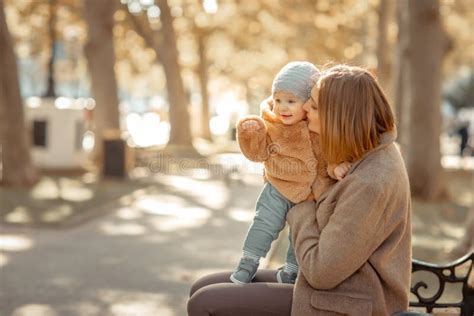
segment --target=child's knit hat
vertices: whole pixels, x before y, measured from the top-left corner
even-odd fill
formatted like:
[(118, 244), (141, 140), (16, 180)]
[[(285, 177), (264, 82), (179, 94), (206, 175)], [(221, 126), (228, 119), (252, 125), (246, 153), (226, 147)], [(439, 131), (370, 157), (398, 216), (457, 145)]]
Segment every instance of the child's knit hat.
[(288, 92), (293, 94), (305, 102), (308, 98), (309, 100), (311, 90), (315, 83), (314, 79), (311, 78), (320, 73), (320, 72), (312, 63), (304, 61), (297, 61), (293, 62), (290, 62), (281, 69), (273, 80), (272, 89), (272, 95), (277, 92)]

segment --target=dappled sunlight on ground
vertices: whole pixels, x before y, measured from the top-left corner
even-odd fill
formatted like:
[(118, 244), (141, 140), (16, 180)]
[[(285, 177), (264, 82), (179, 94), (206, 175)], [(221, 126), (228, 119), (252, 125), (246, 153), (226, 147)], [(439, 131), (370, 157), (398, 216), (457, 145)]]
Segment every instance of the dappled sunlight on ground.
[(211, 208), (220, 208), (225, 204), (229, 197), (229, 192), (228, 188), (218, 181), (199, 181), (182, 176), (164, 175), (159, 175), (156, 180), (162, 184), (180, 191), (186, 191), (187, 195), (199, 198), (199, 202)]
[(167, 305), (167, 295), (157, 293), (155, 294), (137, 291), (132, 292), (128, 291), (122, 291), (114, 289), (107, 289), (97, 291), (97, 299), (108, 305), (108, 310), (106, 314), (113, 315), (120, 315), (124, 316), (133, 315), (153, 315), (172, 316), (176, 315), (173, 310), (172, 307)]
[[(171, 282), (177, 282), (185, 284), (189, 284), (193, 279), (193, 274), (187, 267), (183, 267), (180, 263), (176, 263), (175, 264), (161, 269), (157, 269), (157, 275), (159, 275), (161, 279), (161, 280)], [(165, 271), (160, 271), (160, 270), (164, 270)]]
[(235, 209), (230, 209), (229, 212), (228, 216), (234, 220), (241, 222), (250, 222), (253, 218), (255, 215), (255, 211), (247, 209), (238, 209), (233, 208)]
[[(151, 217), (147, 219), (148, 226), (154, 228), (155, 230), (172, 232), (184, 228), (189, 228), (203, 225), (210, 216), (210, 211), (202, 207), (196, 207), (188, 201), (180, 197), (168, 194), (160, 194), (148, 195), (140, 194), (140, 197), (133, 202), (130, 207), (120, 209), (116, 216), (122, 219), (134, 220), (143, 216), (142, 213), (145, 215), (155, 215), (158, 217)], [(111, 234), (143, 234), (147, 232), (147, 228), (141, 225), (124, 223), (120, 224), (114, 224), (106, 222), (102, 227), (105, 232)]]
[(119, 209), (118, 208), (116, 216), (120, 218), (120, 219), (127, 220), (135, 220), (140, 218), (144, 215), (140, 212), (139, 212), (131, 207), (123, 207)]
[(79, 285), (79, 281), (70, 277), (60, 276), (58, 277), (56, 277), (49, 281), (48, 283), (56, 287), (63, 288), (68, 289), (66, 288), (76, 287)]
[(61, 198), (65, 200), (70, 201), (79, 202), (89, 200), (93, 198), (93, 192), (91, 189), (79, 187), (67, 187), (64, 189), (62, 189), (61, 194)]
[(97, 208), (103, 205), (132, 192), (147, 184), (131, 180), (124, 181), (110, 180), (98, 182), (97, 178), (85, 174), (78, 176), (43, 176), (37, 184), (29, 189), (19, 189), (4, 187), (0, 188), (0, 200), (2, 204), (0, 211), (0, 224), (14, 225), (20, 227), (48, 227), (53, 228), (70, 226), (79, 223), (88, 218), (102, 214)]
[[(465, 205), (467, 208), (469, 205), (473, 205), (473, 199), (472, 199), (474, 194), (464, 191), (465, 192), (461, 192), (458, 194), (456, 199), (458, 200), (461, 205)], [(474, 184), (471, 188), (474, 190)]]
[(0, 235), (0, 250), (2, 251), (13, 252), (29, 250), (34, 245), (34, 241), (30, 238), (25, 236), (17, 235)]
[(70, 205), (64, 204), (66, 205), (60, 205), (52, 208), (48, 210), (41, 215), (41, 220), (46, 223), (51, 222), (59, 222), (63, 220), (69, 216), (73, 213), (72, 207)]
[(169, 242), (171, 237), (173, 236), (161, 235), (154, 235), (150, 234), (148, 235), (144, 235), (141, 241), (144, 243), (159, 244), (163, 244)]
[(124, 316), (149, 315), (172, 316), (179, 316), (168, 303), (166, 294), (156, 294), (137, 291), (130, 292), (128, 291), (121, 291), (113, 289), (102, 289), (88, 294), (95, 299), (89, 301), (77, 300), (59, 308), (44, 304), (26, 304), (17, 308), (12, 312), (11, 316), (56, 316), (68, 314), (87, 316), (110, 316), (115, 315)]
[(172, 215), (176, 212), (179, 212), (181, 207), (183, 207), (186, 203), (186, 201), (179, 197), (172, 195), (163, 195), (150, 195), (141, 197), (136, 200), (133, 204), (135, 208), (145, 213), (157, 215)]
[(210, 171), (207, 169), (202, 169), (198, 168), (192, 170), (191, 175), (192, 178), (198, 180), (209, 180), (211, 177), (212, 176)]
[(446, 170), (445, 174), (448, 191), (452, 202), (460, 205), (466, 207), (474, 207), (474, 170), (467, 171), (463, 170)]
[(413, 231), (412, 244), (414, 249), (413, 254), (414, 258), (427, 261), (438, 262), (445, 262), (453, 260), (448, 253), (458, 244), (465, 232), (465, 226), (464, 217), (467, 216), (467, 209), (459, 208), (455, 214), (450, 217), (445, 215), (449, 212), (446, 212), (447, 206), (439, 205), (426, 205), (425, 203), (414, 201), (413, 214)]
[[(166, 193), (156, 187), (151, 187), (138, 190), (127, 196), (121, 198), (120, 203), (122, 207), (117, 210), (114, 220), (103, 221), (99, 229), (106, 235), (127, 235), (144, 236), (146, 241), (160, 243), (166, 242), (167, 238), (154, 236), (149, 236), (155, 232), (164, 232), (171, 233), (177, 237), (183, 238), (193, 236), (191, 229), (203, 227), (213, 227), (217, 229), (224, 229), (232, 222), (241, 222), (244, 226), (250, 222), (254, 215), (253, 205), (255, 201), (246, 204), (248, 208), (226, 206), (233, 190), (220, 181), (204, 182), (179, 176), (162, 175), (159, 183), (165, 182)], [(216, 216), (212, 214), (217, 210), (223, 210), (222, 215)], [(226, 192), (225, 194), (214, 196), (215, 192), (219, 193)], [(254, 195), (259, 194), (256, 189)], [(241, 200), (234, 196), (235, 200)], [(243, 238), (242, 234), (239, 239)]]
[(68, 201), (73, 201), (77, 202), (84, 201), (92, 199), (94, 194), (92, 190), (83, 186), (83, 182), (78, 179), (59, 178), (59, 179), (48, 178), (44, 178), (40, 183), (33, 188), (31, 192), (31, 196), (36, 199), (60, 199)]
[(159, 231), (163, 231), (170, 232), (185, 228), (190, 228), (195, 227), (202, 226), (210, 216), (210, 212), (203, 208), (198, 208), (193, 207), (189, 208), (182, 208), (177, 214), (163, 218), (156, 218), (150, 219), (150, 224)]
[(50, 178), (43, 179), (31, 190), (31, 196), (35, 199), (56, 199), (60, 197), (60, 189), (57, 184), (58, 183)]
[[(436, 238), (437, 237), (418, 235), (414, 235), (412, 239), (412, 243), (413, 247), (418, 248), (423, 248), (423, 252), (432, 251), (434, 252), (445, 251), (448, 249), (453, 248), (456, 244), (456, 240), (448, 240)], [(414, 258), (420, 259), (418, 255)], [(427, 260), (429, 259), (424, 259)]]
[(208, 221), (208, 225), (212, 227), (219, 228), (226, 227), (224, 226), (228, 225), (228, 221), (222, 218), (212, 218)]
[(412, 216), (413, 234), (413, 256), (418, 259), (426, 261), (437, 262), (448, 262), (456, 259), (452, 256), (451, 252), (458, 244), (465, 234), (466, 228), (466, 220), (469, 212), (474, 212), (474, 171), (464, 170), (445, 170), (445, 175), (446, 185), (451, 200), (445, 201), (426, 202), (413, 197), (413, 212)]
[(10, 263), (12, 257), (16, 253), (27, 251), (33, 248), (35, 244), (34, 240), (31, 238), (26, 236), (13, 234), (0, 234), (0, 273), (2, 269)]
[(440, 223), (440, 229), (443, 234), (450, 237), (455, 239), (456, 240), (460, 240), (464, 235), (465, 229), (462, 227), (453, 225), (446, 223)]
[(1, 253), (0, 254), (0, 269), (7, 264), (8, 264), (9, 260), (8, 256)]
[(12, 316), (59, 316), (60, 314), (55, 311), (51, 306), (44, 304), (28, 304), (18, 308), (13, 311)]
[(10, 223), (28, 223), (32, 221), (32, 217), (30, 213), (28, 211), (26, 207), (22, 206), (17, 206), (9, 213), (5, 216), (5, 220)]
[(146, 233), (147, 233), (147, 228), (142, 225), (137, 224), (133, 223), (127, 223), (121, 224), (109, 223), (107, 222), (102, 225), (101, 226), (102, 231), (107, 234), (110, 235), (142, 235)]

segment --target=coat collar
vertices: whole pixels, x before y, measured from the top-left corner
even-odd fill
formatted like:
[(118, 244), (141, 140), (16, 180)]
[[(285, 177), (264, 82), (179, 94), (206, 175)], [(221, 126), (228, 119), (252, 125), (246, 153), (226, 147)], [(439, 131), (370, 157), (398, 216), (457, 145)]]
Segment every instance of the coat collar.
[(375, 148), (366, 153), (362, 158), (352, 163), (352, 166), (348, 174), (351, 174), (363, 160), (369, 156), (373, 153), (378, 151), (386, 147), (396, 141), (397, 135), (397, 130), (395, 126), (394, 129), (391, 130), (384, 133), (380, 135), (379, 141), (379, 145)]
[(381, 134), (380, 139), (379, 145), (376, 149), (381, 146), (388, 145), (392, 143), (396, 140), (397, 136), (397, 130), (395, 126), (394, 129), (390, 131), (384, 132), (386, 133)]

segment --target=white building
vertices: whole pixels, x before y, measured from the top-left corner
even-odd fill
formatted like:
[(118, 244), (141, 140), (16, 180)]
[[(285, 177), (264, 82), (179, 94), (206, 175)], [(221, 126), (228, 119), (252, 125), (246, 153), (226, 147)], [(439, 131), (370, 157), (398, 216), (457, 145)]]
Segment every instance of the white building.
[(86, 114), (88, 109), (94, 106), (92, 99), (73, 99), (62, 97), (55, 99), (48, 99), (33, 97), (26, 100), (25, 116), (28, 126), (31, 132), (31, 143), (32, 157), (35, 165), (41, 168), (52, 169), (75, 169), (83, 167), (87, 157), (87, 153), (83, 146), (86, 129)]

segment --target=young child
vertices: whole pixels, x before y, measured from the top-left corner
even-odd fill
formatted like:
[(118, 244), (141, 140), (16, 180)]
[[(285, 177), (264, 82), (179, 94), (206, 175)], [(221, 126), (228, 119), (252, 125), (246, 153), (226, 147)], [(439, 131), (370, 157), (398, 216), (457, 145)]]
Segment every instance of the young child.
[[(272, 98), (268, 103), (264, 102), (261, 111), (261, 116), (248, 116), (237, 122), (237, 139), (242, 152), (250, 161), (264, 162), (266, 182), (256, 204), (256, 214), (245, 239), (242, 258), (230, 278), (232, 282), (242, 284), (251, 282), (256, 273), (261, 257), (265, 257), (271, 245), (285, 225), (287, 211), (296, 204), (306, 200), (317, 199), (337, 179), (342, 179), (350, 168), (350, 164), (343, 163), (334, 168), (328, 168), (326, 162), (322, 159), (319, 144), (319, 135), (309, 132), (306, 120), (306, 114), (302, 105), (308, 100), (312, 86), (319, 76), (319, 70), (310, 62), (291, 62), (282, 68), (274, 79), (272, 86)], [(277, 273), (278, 283), (294, 283), (298, 272), (298, 265), (290, 242), (284, 268)]]

